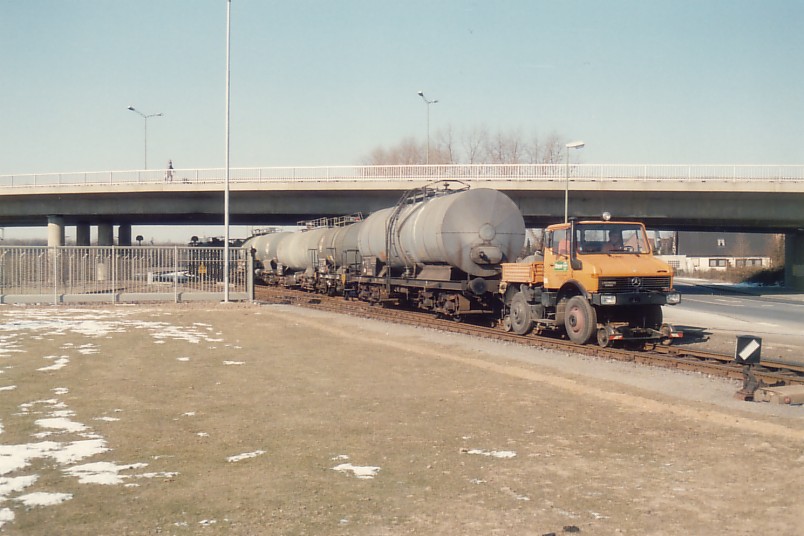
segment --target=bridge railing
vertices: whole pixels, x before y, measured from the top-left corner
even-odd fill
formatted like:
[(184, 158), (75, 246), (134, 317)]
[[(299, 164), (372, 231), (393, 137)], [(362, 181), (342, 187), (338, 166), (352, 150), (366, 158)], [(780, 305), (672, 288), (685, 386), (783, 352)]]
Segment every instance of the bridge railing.
[[(548, 181), (565, 180), (568, 174), (573, 180), (602, 182), (620, 180), (649, 181), (804, 181), (804, 165), (680, 165), (598, 164), (536, 164), (532, 165), (480, 164), (466, 165), (445, 165), (338, 166), (230, 168), (230, 183), (302, 182), (343, 182), (369, 180), (376, 181), (414, 181), (447, 179), (473, 181)], [(0, 175), (0, 187), (21, 188), (75, 185), (194, 184), (221, 183), (225, 180), (225, 170), (220, 168), (200, 169), (138, 170)]]

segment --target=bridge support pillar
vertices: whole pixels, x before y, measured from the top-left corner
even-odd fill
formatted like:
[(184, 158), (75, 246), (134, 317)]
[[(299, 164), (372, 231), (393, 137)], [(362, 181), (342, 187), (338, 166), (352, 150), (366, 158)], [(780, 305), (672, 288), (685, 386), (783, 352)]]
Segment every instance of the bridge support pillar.
[(114, 229), (112, 223), (100, 223), (98, 226), (98, 246), (110, 246), (114, 245)]
[(48, 215), (48, 247), (57, 247), (65, 245), (65, 235), (64, 220), (62, 216), (54, 215)]
[(90, 224), (83, 222), (79, 222), (76, 226), (76, 246), (90, 246), (90, 237), (91, 233)]
[(118, 245), (128, 247), (132, 245), (131, 240), (131, 223), (126, 223), (124, 224), (120, 224), (118, 230)]
[(804, 231), (800, 230), (799, 231), (785, 234), (785, 286), (800, 291), (804, 291)]

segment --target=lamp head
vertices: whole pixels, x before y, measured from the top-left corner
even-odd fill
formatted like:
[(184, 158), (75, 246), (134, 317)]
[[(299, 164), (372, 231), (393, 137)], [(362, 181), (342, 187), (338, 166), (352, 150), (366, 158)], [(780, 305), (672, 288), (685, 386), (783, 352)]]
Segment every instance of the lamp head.
[(424, 97), (424, 95), (423, 91), (418, 91), (417, 93), (420, 97)]
[(131, 104), (127, 109), (131, 111), (136, 111), (134, 107)]

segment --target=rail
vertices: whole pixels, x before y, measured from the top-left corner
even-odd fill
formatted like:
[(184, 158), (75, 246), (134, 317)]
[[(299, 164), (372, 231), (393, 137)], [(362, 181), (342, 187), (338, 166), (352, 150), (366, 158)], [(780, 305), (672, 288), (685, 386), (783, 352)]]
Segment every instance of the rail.
[[(221, 301), (224, 293), (224, 248), (216, 247), (135, 246), (131, 247), (107, 246), (78, 246), (44, 247), (10, 246), (0, 248), (0, 304), (39, 303), (63, 304), (68, 303), (135, 303), (149, 301)], [(248, 300), (253, 290), (252, 269), (249, 255), (241, 248), (230, 249), (230, 295), (232, 300)]]
[[(804, 181), (804, 165), (679, 165), (597, 164), (524, 164), (520, 165), (492, 164), (454, 165), (339, 166), (230, 168), (230, 183), (312, 182), (395, 181), (445, 180), (486, 181), (552, 181), (565, 180), (568, 174), (573, 179), (599, 182), (623, 180), (638, 181), (744, 181), (791, 182)], [(224, 183), (224, 169), (208, 168), (204, 169), (174, 169), (169, 176), (166, 170), (144, 170), (19, 174), (0, 175), (0, 188), (15, 188), (75, 185), (199, 184)]]

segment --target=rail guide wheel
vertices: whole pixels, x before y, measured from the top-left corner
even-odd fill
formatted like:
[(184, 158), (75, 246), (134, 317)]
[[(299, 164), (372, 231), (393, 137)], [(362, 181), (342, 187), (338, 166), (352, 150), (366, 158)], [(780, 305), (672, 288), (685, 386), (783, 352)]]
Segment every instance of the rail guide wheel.
[(507, 332), (511, 332), (512, 330), (512, 324), (510, 315), (505, 315), (502, 320), (502, 326), (504, 331)]
[(605, 348), (609, 346), (610, 342), (609, 331), (606, 327), (602, 327), (597, 330), (596, 334), (596, 338), (597, 342), (600, 347)]

